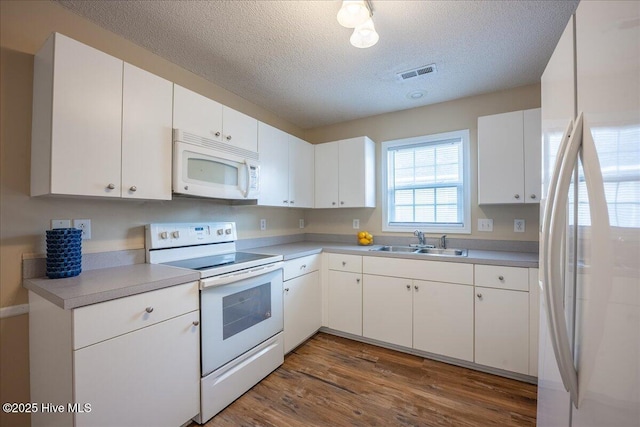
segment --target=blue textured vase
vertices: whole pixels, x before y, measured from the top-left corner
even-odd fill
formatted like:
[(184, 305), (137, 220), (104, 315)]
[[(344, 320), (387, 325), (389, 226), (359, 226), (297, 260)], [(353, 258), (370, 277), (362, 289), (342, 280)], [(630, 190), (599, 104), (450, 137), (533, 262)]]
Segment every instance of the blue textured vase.
[(54, 279), (59, 278), (64, 278), (78, 276), (81, 272), (82, 257), (81, 248), (81, 242), (82, 230), (73, 228), (61, 228), (46, 231), (47, 256), (46, 265), (47, 263), (46, 273), (47, 277)]

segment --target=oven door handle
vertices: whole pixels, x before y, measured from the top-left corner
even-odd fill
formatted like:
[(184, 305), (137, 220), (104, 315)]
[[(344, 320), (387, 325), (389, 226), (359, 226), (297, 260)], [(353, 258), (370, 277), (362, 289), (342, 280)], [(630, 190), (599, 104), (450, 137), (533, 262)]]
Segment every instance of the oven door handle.
[(284, 264), (283, 260), (278, 262), (238, 271), (209, 278), (202, 279), (200, 282), (200, 290), (210, 287), (219, 286), (237, 282), (241, 280), (247, 279), (262, 275), (282, 268)]

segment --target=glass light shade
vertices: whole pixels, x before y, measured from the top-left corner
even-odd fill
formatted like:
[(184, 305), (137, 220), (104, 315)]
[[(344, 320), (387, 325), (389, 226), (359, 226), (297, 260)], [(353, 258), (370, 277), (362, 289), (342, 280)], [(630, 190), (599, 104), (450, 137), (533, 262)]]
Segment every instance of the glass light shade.
[(344, 0), (342, 6), (337, 15), (338, 22), (343, 26), (349, 28), (354, 28), (363, 23), (370, 18), (370, 13), (363, 0)]
[(376, 44), (379, 40), (379, 36), (374, 27), (372, 19), (368, 19), (365, 23), (355, 28), (353, 33), (350, 38), (350, 41), (353, 46), (359, 48), (367, 48), (372, 46)]

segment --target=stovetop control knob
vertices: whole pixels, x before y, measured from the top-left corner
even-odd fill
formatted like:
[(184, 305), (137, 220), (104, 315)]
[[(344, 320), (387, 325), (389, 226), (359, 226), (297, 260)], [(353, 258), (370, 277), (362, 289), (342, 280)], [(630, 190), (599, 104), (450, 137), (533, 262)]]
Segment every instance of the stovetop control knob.
[(163, 239), (167, 239), (168, 237), (168, 233), (165, 231), (160, 233), (160, 238)]
[(229, 235), (233, 232), (232, 231), (231, 229), (225, 229), (225, 234)]
[(224, 231), (223, 229), (217, 229), (217, 235), (223, 235)]
[(179, 231), (173, 231), (172, 233), (172, 237), (177, 239), (178, 237), (179, 239), (180, 235)]

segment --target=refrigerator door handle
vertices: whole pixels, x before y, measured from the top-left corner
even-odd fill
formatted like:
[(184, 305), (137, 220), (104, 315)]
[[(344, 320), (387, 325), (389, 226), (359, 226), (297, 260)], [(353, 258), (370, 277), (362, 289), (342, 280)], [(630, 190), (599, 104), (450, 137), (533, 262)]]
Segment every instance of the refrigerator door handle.
[(563, 384), (569, 393), (574, 406), (578, 409), (578, 387), (577, 372), (575, 368), (563, 305), (562, 268), (561, 237), (564, 233), (565, 228), (569, 187), (582, 142), (583, 124), (583, 116), (581, 112), (576, 122), (561, 163), (555, 190), (554, 200), (551, 209), (548, 239), (546, 243), (545, 274), (548, 281), (545, 294), (551, 331), (551, 339)]

